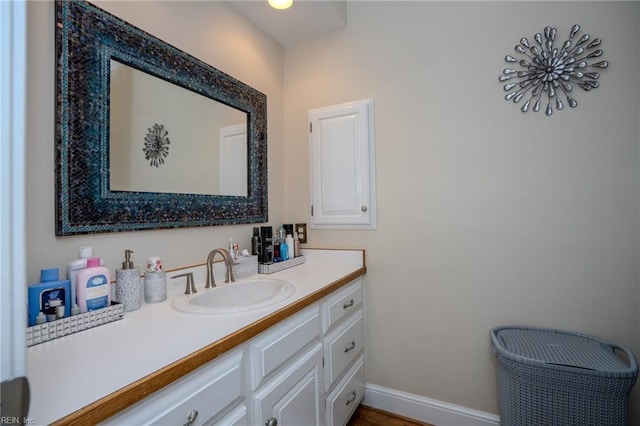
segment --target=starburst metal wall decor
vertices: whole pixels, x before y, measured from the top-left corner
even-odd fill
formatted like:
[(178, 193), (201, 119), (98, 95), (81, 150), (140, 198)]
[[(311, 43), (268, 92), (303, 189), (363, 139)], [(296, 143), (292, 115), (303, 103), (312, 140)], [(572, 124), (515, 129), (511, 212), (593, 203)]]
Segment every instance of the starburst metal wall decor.
[(580, 26), (575, 24), (571, 29), (569, 37), (560, 48), (554, 46), (557, 34), (557, 29), (547, 26), (544, 30), (544, 35), (538, 32), (534, 36), (535, 43), (530, 43), (526, 37), (521, 38), (515, 49), (521, 58), (509, 55), (504, 58), (507, 63), (520, 65), (521, 69), (506, 68), (499, 78), (500, 82), (508, 82), (504, 87), (506, 100), (518, 103), (530, 92), (530, 96), (521, 107), (521, 112), (527, 112), (531, 108), (534, 112), (538, 112), (545, 97), (547, 98), (546, 115), (551, 116), (555, 108), (560, 111), (565, 107), (561, 97), (565, 98), (570, 107), (574, 108), (579, 104), (573, 97), (574, 86), (578, 86), (587, 92), (598, 87), (600, 74), (597, 70), (608, 68), (608, 61), (598, 59), (604, 54), (602, 49), (597, 48), (602, 42), (600, 38), (591, 39), (590, 34), (584, 34), (578, 37)]
[(144, 144), (143, 151), (145, 154), (145, 159), (150, 161), (150, 165), (157, 168), (160, 164), (164, 164), (164, 158), (168, 157), (170, 140), (168, 137), (168, 132), (163, 125), (155, 123), (152, 128), (148, 128), (148, 132), (144, 139)]

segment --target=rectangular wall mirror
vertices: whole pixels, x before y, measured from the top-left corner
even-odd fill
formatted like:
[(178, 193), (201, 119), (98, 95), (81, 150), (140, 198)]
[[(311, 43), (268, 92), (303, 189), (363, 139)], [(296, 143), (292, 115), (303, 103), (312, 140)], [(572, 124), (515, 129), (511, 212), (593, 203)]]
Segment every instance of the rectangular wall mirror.
[(56, 234), (61, 235), (262, 222), (268, 221), (266, 96), (232, 77), (85, 1), (56, 1), (56, 91)]

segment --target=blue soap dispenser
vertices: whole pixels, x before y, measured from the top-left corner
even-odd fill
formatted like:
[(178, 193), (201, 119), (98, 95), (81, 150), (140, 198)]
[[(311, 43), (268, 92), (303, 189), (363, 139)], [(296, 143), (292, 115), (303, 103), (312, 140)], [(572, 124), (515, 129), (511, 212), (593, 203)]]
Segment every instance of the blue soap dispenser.
[(46, 316), (48, 321), (54, 320), (71, 315), (71, 289), (69, 280), (59, 280), (59, 268), (41, 269), (41, 282), (33, 284), (28, 287), (28, 300), (29, 326), (36, 325), (38, 316), (41, 311)]

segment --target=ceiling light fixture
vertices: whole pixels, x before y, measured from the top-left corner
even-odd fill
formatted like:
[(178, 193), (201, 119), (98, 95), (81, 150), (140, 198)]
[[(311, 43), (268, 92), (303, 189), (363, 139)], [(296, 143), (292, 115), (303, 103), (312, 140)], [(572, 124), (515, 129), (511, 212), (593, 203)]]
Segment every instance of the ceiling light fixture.
[(272, 8), (282, 10), (290, 8), (293, 4), (293, 0), (268, 0), (268, 3)]

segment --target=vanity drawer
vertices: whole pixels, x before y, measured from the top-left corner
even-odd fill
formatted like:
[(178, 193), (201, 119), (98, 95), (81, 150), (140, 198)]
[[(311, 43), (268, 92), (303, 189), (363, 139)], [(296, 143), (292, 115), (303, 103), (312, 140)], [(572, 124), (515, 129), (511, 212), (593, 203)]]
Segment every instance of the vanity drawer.
[(327, 426), (336, 426), (345, 425), (364, 396), (365, 382), (364, 355), (360, 357), (345, 376), (328, 396), (326, 400), (326, 422)]
[(325, 384), (326, 390), (329, 390), (335, 381), (343, 374), (346, 369), (361, 352), (364, 346), (364, 324), (363, 311), (359, 310), (346, 320), (336, 329), (325, 337), (324, 347), (325, 365)]
[(256, 390), (261, 383), (281, 366), (291, 359), (311, 342), (319, 338), (321, 325), (319, 304), (302, 311), (279, 324), (255, 338), (250, 345), (250, 363), (252, 371), (251, 378), (252, 390)]
[(363, 300), (363, 290), (362, 279), (357, 279), (355, 282), (347, 286), (328, 298), (323, 304), (323, 332), (325, 333), (343, 318), (344, 318), (361, 307)]
[(190, 415), (195, 418), (191, 424), (195, 426), (204, 424), (235, 403), (241, 402), (242, 394), (242, 351), (236, 351), (218, 360), (212, 361), (185, 376), (107, 420), (102, 424), (113, 425), (131, 424), (142, 425), (183, 424), (187, 423)]

